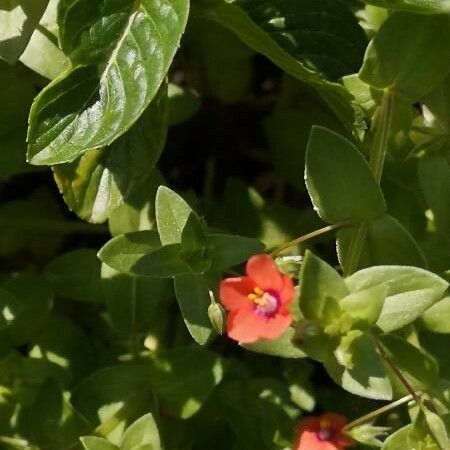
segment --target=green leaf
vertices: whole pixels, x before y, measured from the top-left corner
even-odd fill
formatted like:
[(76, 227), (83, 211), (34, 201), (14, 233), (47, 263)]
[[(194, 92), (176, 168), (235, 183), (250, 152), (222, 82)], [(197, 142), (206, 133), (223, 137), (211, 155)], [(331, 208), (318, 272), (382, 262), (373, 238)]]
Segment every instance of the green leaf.
[(3, 0), (0, 4), (0, 58), (13, 65), (16, 62), (25, 49), (36, 27), (48, 4), (48, 0), (36, 0), (32, 2), (25, 0)]
[[(411, 235), (396, 219), (389, 215), (385, 214), (384, 216), (368, 224), (367, 229), (367, 233), (359, 263), (359, 268), (363, 268), (378, 265), (396, 264), (397, 265), (408, 265), (426, 268), (427, 264), (422, 251), (417, 243)], [(341, 265), (345, 271), (348, 259), (348, 251), (352, 238), (352, 234), (356, 232), (356, 227), (346, 227), (340, 229), (337, 234), (337, 246), (338, 254)]]
[(61, 255), (52, 261), (45, 269), (45, 277), (53, 287), (55, 293), (63, 297), (81, 301), (104, 303), (104, 298), (101, 290), (100, 263), (94, 250), (81, 248)]
[(81, 437), (80, 440), (85, 450), (118, 450), (120, 448), (103, 438), (92, 436), (87, 436), (85, 437)]
[(428, 429), (441, 450), (450, 450), (450, 442), (448, 433), (446, 427), (446, 425), (440, 416), (426, 407), (423, 407), (422, 409)]
[(134, 125), (124, 134), (107, 147), (88, 151), (73, 163), (61, 164), (53, 167), (55, 180), (68, 207), (80, 217), (94, 223), (104, 222), (116, 208), (135, 192), (152, 173), (154, 166), (160, 155), (165, 143), (168, 117), (167, 86), (164, 82), (156, 96)]
[(94, 429), (101, 424), (105, 429), (104, 435), (115, 444), (119, 445), (122, 435), (127, 427), (142, 415), (149, 412), (149, 405), (151, 397), (151, 384), (152, 374), (148, 364), (124, 364), (116, 366), (104, 367), (92, 373), (80, 383), (72, 393), (72, 402), (76, 410), (85, 417), (91, 428)]
[(133, 276), (119, 272), (103, 263), (101, 271), (107, 310), (112, 324), (119, 336), (132, 340), (136, 338), (136, 333), (155, 333), (162, 326), (167, 325), (164, 321), (167, 306), (171, 304), (170, 300), (173, 293), (170, 280), (157, 278)]
[(450, 13), (450, 1), (446, 0), (361, 0), (365, 3), (393, 10), (408, 11), (418, 13), (430, 14), (437, 13)]
[(379, 338), (389, 358), (394, 361), (396, 366), (402, 373), (414, 390), (426, 390), (434, 387), (438, 378), (438, 366), (436, 360), (418, 348), (407, 342), (401, 339), (391, 335), (382, 335)]
[(382, 450), (405, 450), (405, 446), (410, 443), (409, 434), (412, 428), (412, 425), (408, 425), (401, 428), (394, 433), (389, 436), (385, 441), (382, 447)]
[[(29, 436), (33, 436), (33, 443), (37, 445), (41, 448), (45, 447), (50, 450), (55, 450), (65, 448), (72, 445), (79, 436), (89, 432), (89, 428), (84, 420), (73, 407), (69, 401), (67, 396), (62, 392), (55, 380), (49, 379), (38, 389), (35, 397), (30, 403), (23, 406), (18, 414), (17, 421), (21, 435)], [(58, 432), (55, 434), (55, 424), (56, 424)]]
[[(408, 98), (411, 103), (418, 100), (442, 81), (450, 70), (450, 61), (448, 57), (450, 50), (450, 15), (421, 15), (399, 12), (391, 15), (384, 23), (375, 37), (369, 45), (360, 74), (361, 79), (372, 86), (379, 89), (389, 88)], [(414, 30), (414, 39), (411, 39), (410, 30)]]
[(313, 127), (308, 145), (306, 156), (305, 181), (310, 196), (315, 209), (321, 218), (330, 223), (335, 223), (350, 219), (365, 220), (373, 220), (385, 214), (386, 207), (382, 193), (373, 176), (367, 162), (359, 151), (351, 142), (331, 131), (321, 127)]
[(387, 287), (387, 297), (377, 324), (383, 331), (388, 332), (398, 329), (416, 320), (419, 316), (436, 302), (441, 299), (448, 286), (447, 282), (433, 273), (414, 267), (392, 266), (380, 266), (364, 269), (345, 279), (346, 284), (351, 292), (357, 292), (378, 285), (383, 285)]
[(1, 284), (0, 299), (0, 308), (2, 312), (0, 319), (0, 329), (4, 329), (13, 343), (16, 345), (21, 345), (26, 343), (37, 335), (47, 318), (53, 303), (53, 292), (50, 286), (41, 278), (31, 275), (21, 275), (7, 279)]
[(450, 197), (450, 166), (446, 158), (437, 154), (432, 154), (419, 159), (418, 166), (418, 172), (421, 188), (428, 206), (431, 210), (433, 214), (435, 227), (439, 234), (447, 234), (450, 227), (450, 205), (448, 200)]
[(168, 83), (168, 103), (169, 115), (168, 122), (170, 126), (178, 125), (188, 120), (196, 114), (200, 108), (201, 104), (199, 99), (187, 90), (173, 83)]
[(182, 248), (181, 244), (172, 244), (161, 247), (158, 236), (152, 231), (141, 231), (117, 236), (106, 243), (100, 250), (98, 254), (100, 260), (118, 271), (135, 275), (153, 277), (168, 278), (178, 275), (193, 273), (193, 270), (186, 260), (182, 258)]
[(437, 302), (422, 315), (421, 320), (424, 326), (429, 330), (438, 333), (450, 333), (450, 320), (448, 319), (450, 316), (450, 296), (448, 296), (443, 299)]
[(129, 427), (124, 434), (121, 446), (121, 450), (161, 450), (161, 445), (158, 428), (152, 414), (150, 413), (140, 418)]
[(306, 319), (321, 321), (324, 317), (324, 309), (328, 298), (338, 300), (348, 295), (349, 292), (341, 276), (329, 265), (314, 255), (310, 251), (306, 251), (300, 275), (300, 307)]
[(279, 338), (272, 340), (260, 340), (253, 344), (249, 344), (241, 345), (246, 349), (258, 353), (285, 358), (303, 358), (307, 356), (302, 350), (293, 344), (292, 340), (295, 335), (295, 328), (288, 328)]
[(350, 12), (340, 4), (328, 1), (294, 0), (274, 4), (273, 0), (260, 1), (256, 0), (216, 1), (204, 1), (193, 7), (194, 16), (215, 21), (234, 32), (245, 43), (254, 50), (264, 55), (290, 75), (317, 88), (319, 93), (345, 125), (350, 129), (355, 125), (359, 132), (364, 128), (359, 112), (352, 103), (352, 98), (344, 88), (333, 81), (342, 76), (356, 71), (361, 62), (361, 56), (366, 44), (366, 39), (361, 29)]
[(181, 242), (182, 234), (184, 228), (192, 211), (191, 207), (187, 203), (183, 198), (165, 186), (160, 186), (156, 194), (155, 207), (159, 235), (162, 243), (164, 245), (172, 244)]
[(369, 446), (374, 447), (382, 447), (382, 443), (381, 439), (386, 435), (390, 428), (386, 427), (375, 426), (371, 424), (363, 424), (351, 428), (347, 433), (351, 438), (359, 443)]
[(235, 235), (221, 234), (215, 233), (217, 234), (207, 234), (206, 239), (209, 255), (211, 259), (211, 270), (216, 271), (220, 271), (232, 267), (245, 261), (251, 256), (260, 253), (264, 250), (264, 246), (258, 240)]
[(197, 413), (212, 391), (222, 380), (224, 368), (224, 364), (220, 357), (209, 351), (191, 347), (180, 347), (157, 355), (153, 361), (151, 372), (151, 382), (160, 399), (164, 411), (177, 418), (186, 419)]
[(369, 328), (376, 324), (382, 310), (386, 295), (387, 289), (384, 285), (377, 285), (370, 288), (350, 294), (340, 300), (339, 304), (343, 311), (350, 315), (354, 322), (353, 326), (359, 328)]
[(390, 400), (392, 397), (392, 386), (378, 355), (370, 338), (358, 330), (353, 330), (341, 338), (341, 342), (332, 355), (324, 363), (326, 369), (335, 382), (339, 384), (342, 388), (356, 395), (368, 398), (382, 400)]
[(211, 302), (209, 291), (210, 287), (206, 278), (199, 275), (180, 275), (175, 277), (175, 292), (182, 315), (189, 332), (195, 341), (201, 345), (205, 345), (213, 334), (213, 329), (208, 314), (208, 308)]
[(57, 7), (60, 0), (50, 0), (48, 6), (39, 23), (32, 35), (27, 47), (20, 57), (20, 61), (25, 65), (40, 75), (49, 79), (54, 79), (70, 67), (70, 62), (59, 47), (58, 42)]
[[(86, 59), (91, 64), (79, 65), (67, 74), (51, 83), (36, 98), (30, 114), (28, 160), (35, 165), (55, 164), (72, 161), (87, 151), (108, 145), (130, 128), (142, 114), (158, 91), (176, 51), (187, 20), (188, 0), (175, 0), (162, 4), (154, 0), (126, 1), (116, 4), (113, 11), (103, 10), (104, 1), (93, 4), (89, 0), (67, 1), (60, 6), (61, 41), (66, 52), (70, 52), (75, 61)], [(87, 15), (85, 10), (94, 12), (94, 17)], [(112, 13), (107, 19), (103, 13)]]
[(64, 382), (64, 386), (70, 386), (79, 381), (85, 376), (94, 368), (96, 363), (94, 347), (83, 330), (76, 325), (71, 321), (63, 316), (52, 314), (45, 323), (45, 326), (34, 341), (29, 353), (29, 357), (45, 360), (60, 367), (63, 374), (61, 378)]

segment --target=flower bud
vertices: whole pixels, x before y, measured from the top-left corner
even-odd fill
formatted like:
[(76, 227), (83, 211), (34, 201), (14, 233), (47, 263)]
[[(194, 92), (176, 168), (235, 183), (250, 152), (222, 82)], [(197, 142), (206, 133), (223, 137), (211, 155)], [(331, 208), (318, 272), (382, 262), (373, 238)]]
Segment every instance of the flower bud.
[(212, 325), (215, 331), (220, 335), (224, 333), (225, 327), (226, 317), (226, 313), (223, 307), (218, 303), (214, 302), (209, 305), (208, 310), (208, 315)]

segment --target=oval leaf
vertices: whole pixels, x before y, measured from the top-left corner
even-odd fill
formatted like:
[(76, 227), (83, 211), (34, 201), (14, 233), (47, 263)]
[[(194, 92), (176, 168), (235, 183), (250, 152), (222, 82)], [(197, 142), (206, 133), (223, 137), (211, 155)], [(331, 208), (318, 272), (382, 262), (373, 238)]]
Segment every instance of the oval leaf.
[[(144, 111), (154, 97), (166, 74), (179, 44), (187, 20), (188, 0), (173, 0), (163, 3), (154, 0), (122, 1), (122, 7), (108, 18), (100, 17), (91, 24), (92, 18), (88, 16), (90, 28), (83, 24), (83, 8), (79, 8), (78, 25), (75, 17), (71, 17), (71, 25), (82, 29), (92, 40), (89, 44), (101, 54), (106, 53), (106, 59), (84, 66), (78, 66), (66, 75), (54, 81), (38, 95), (31, 109), (28, 134), (28, 161), (37, 165), (54, 164), (73, 161), (84, 152), (110, 144), (132, 126)], [(114, 18), (121, 23), (120, 32), (111, 35), (106, 32)], [(107, 51), (102, 47), (105, 36), (110, 39)], [(69, 3), (74, 7), (92, 2), (80, 1)], [(99, 8), (99, 13), (109, 13), (105, 8)]]
[(359, 151), (352, 143), (341, 136), (325, 128), (319, 127), (313, 127), (308, 145), (306, 156), (305, 181), (310, 196), (315, 209), (321, 218), (330, 223), (335, 223), (350, 219), (366, 220), (370, 221), (383, 215), (386, 209), (383, 195), (371, 171), (367, 162)]

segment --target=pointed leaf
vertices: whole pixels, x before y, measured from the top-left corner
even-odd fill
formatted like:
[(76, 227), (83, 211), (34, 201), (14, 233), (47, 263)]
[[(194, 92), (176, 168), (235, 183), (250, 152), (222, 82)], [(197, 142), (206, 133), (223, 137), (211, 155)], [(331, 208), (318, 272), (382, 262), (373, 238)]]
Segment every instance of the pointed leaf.
[(307, 251), (304, 258), (300, 275), (300, 307), (305, 317), (312, 320), (319, 320), (323, 319), (325, 305), (328, 298), (338, 300), (348, 295), (349, 293), (343, 279), (333, 268), (309, 251)]
[(383, 285), (387, 287), (387, 296), (377, 324), (383, 331), (389, 332), (402, 327), (416, 320), (419, 316), (436, 302), (441, 299), (448, 286), (447, 282), (433, 273), (415, 267), (397, 266), (380, 266), (364, 269), (345, 279), (346, 284), (351, 292), (357, 292), (378, 285)]
[(306, 156), (305, 181), (310, 196), (315, 209), (321, 218), (330, 223), (334, 223), (350, 219), (371, 220), (378, 218), (384, 214), (386, 207), (382, 192), (375, 180), (367, 162), (359, 151), (352, 143), (336, 133), (321, 127), (313, 127), (308, 145)]
[[(412, 103), (422, 97), (442, 81), (450, 70), (450, 14), (422, 15), (399, 12), (393, 14), (384, 22), (379, 31), (368, 47), (363, 65), (360, 72), (361, 79), (372, 86), (380, 89), (389, 88), (407, 97)], [(411, 40), (411, 30), (414, 30), (414, 38)]]
[[(88, 38), (88, 47), (95, 57), (90, 54), (84, 55), (91, 64), (78, 66), (66, 75), (49, 84), (36, 98), (30, 114), (28, 160), (35, 165), (55, 164), (72, 161), (87, 151), (108, 145), (130, 128), (142, 114), (158, 91), (176, 51), (187, 20), (188, 0), (173, 0), (162, 3), (152, 0), (125, 1), (116, 4), (114, 12), (102, 7), (106, 0), (99, 2), (94, 19), (85, 13), (93, 3), (88, 0), (69, 1), (62, 5), (62, 41), (80, 38), (82, 48)], [(73, 30), (65, 32), (65, 18)], [(102, 14), (112, 12), (106, 19)]]
[(176, 295), (181, 312), (189, 332), (193, 338), (198, 344), (203, 345), (207, 343), (213, 333), (212, 325), (209, 319), (208, 312), (208, 308), (211, 302), (209, 294), (209, 287), (206, 279), (199, 275), (181, 275), (175, 277), (175, 289)]
[(135, 450), (139, 449), (146, 450), (161, 450), (161, 445), (158, 428), (152, 414), (149, 413), (139, 419), (128, 428), (124, 434), (121, 446), (121, 450)]

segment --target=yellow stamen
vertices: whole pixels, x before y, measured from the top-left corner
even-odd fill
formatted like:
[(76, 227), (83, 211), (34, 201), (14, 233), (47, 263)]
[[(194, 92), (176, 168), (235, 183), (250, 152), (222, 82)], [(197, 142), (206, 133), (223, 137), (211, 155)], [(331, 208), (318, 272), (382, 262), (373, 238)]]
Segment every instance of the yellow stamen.
[(259, 287), (256, 287), (255, 286), (254, 291), (258, 296), (262, 296), (264, 295), (264, 291), (260, 288)]
[(329, 420), (327, 419), (321, 419), (320, 422), (320, 428), (323, 429), (329, 429), (331, 426), (331, 424)]
[(257, 297), (257, 295), (252, 293), (250, 294), (248, 294), (248, 299), (252, 301), (256, 301)]

